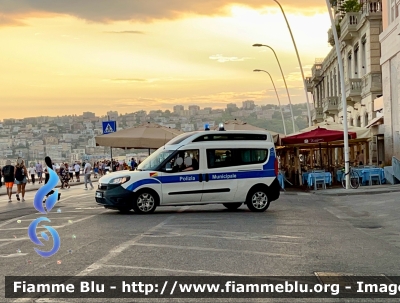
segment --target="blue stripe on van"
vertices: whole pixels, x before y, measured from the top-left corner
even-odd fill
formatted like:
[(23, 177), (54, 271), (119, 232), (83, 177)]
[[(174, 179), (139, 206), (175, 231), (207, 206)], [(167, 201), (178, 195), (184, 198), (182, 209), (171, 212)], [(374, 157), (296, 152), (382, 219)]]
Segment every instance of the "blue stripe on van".
[(132, 191), (136, 190), (139, 187), (143, 185), (152, 184), (160, 184), (161, 182), (155, 178), (150, 178), (152, 179), (143, 179), (135, 182), (129, 185), (126, 189)]

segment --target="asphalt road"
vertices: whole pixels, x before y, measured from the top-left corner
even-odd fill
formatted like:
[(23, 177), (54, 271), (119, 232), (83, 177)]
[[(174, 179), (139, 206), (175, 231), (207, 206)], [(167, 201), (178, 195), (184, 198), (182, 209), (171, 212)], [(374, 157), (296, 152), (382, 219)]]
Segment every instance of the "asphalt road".
[[(398, 211), (398, 194), (394, 193), (374, 196), (326, 197), (309, 194), (282, 194), (280, 199), (272, 203), (269, 210), (264, 213), (252, 213), (244, 205), (237, 211), (228, 211), (221, 205), (158, 208), (153, 215), (123, 214), (97, 206), (94, 200), (94, 191), (86, 191), (79, 185), (63, 191), (61, 200), (47, 217), (51, 220), (51, 226), (57, 230), (61, 239), (61, 247), (56, 255), (48, 259), (38, 256), (34, 250), (35, 245), (27, 237), (27, 226), (41, 215), (34, 210), (32, 203), (35, 192), (26, 193), (26, 202), (7, 202), (6, 196), (0, 196), (0, 269), (2, 276), (16, 275), (21, 276), (196, 276), (204, 275), (221, 276), (227, 275), (268, 276), (309, 276), (317, 274), (392, 275), (399, 275), (400, 242), (398, 238), (400, 231), (400, 223)], [(4, 299), (4, 278), (0, 287), (3, 302), (134, 302), (129, 299), (49, 299), (45, 297), (38, 299)], [(376, 300), (346, 300), (302, 299), (297, 302), (379, 302)], [(190, 299), (158, 299), (134, 301), (137, 302), (188, 302)], [(229, 302), (234, 300), (196, 299), (190, 302)], [(279, 302), (275, 299), (242, 300), (234, 302)]]

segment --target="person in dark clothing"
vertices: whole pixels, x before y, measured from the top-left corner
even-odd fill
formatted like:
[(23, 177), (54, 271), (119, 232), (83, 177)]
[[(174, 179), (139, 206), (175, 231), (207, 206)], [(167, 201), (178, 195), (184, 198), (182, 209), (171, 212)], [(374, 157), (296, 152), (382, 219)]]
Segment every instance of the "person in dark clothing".
[[(51, 169), (53, 165), (50, 157), (46, 156), (48, 157), (45, 157), (45, 162), (47, 166), (45, 169), (45, 184), (47, 184), (50, 178), (50, 175), (48, 170), (49, 166)], [(45, 200), (42, 202), (45, 203), (47, 198), (51, 195), (54, 194), (54, 190), (52, 190), (48, 193), (47, 194)], [(61, 194), (60, 192), (58, 195), (58, 200), (60, 200)]]
[(15, 176), (14, 174), (15, 170), (14, 166), (11, 165), (11, 161), (7, 159), (6, 166), (3, 167), (1, 171), (1, 175), (3, 176), (5, 185), (6, 186), (7, 194), (9, 198), (9, 202), (12, 202), (11, 195), (12, 197), (12, 190), (15, 180)]

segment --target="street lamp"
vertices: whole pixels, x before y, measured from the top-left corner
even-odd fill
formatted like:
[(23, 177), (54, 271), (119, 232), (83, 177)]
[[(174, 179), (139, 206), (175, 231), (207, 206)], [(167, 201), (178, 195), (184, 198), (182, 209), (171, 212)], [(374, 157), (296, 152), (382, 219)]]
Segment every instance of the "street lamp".
[(294, 118), (293, 109), (290, 96), (287, 85), (285, 77), (279, 60), (276, 53), (273, 48), (267, 45), (261, 44), (253, 44), (253, 47), (267, 47), (272, 50), (278, 63), (280, 70), (285, 86), (287, 94), (289, 101), (291, 111), (293, 127), (293, 133), (295, 133), (295, 123)]
[(303, 84), (307, 102), (308, 117), (309, 123), (310, 128), (312, 125), (311, 115), (310, 106), (308, 95), (307, 87), (306, 83), (303, 69), (299, 54), (297, 48), (291, 29), (287, 19), (284, 11), (281, 5), (277, 0), (272, 0), (276, 3), (277, 3), (280, 8), (285, 20), (292, 39), (293, 43), (296, 53), (300, 69), (303, 81)]
[(331, 22), (331, 26), (334, 37), (336, 52), (338, 61), (340, 76), (340, 80), (342, 95), (341, 93), (342, 100), (343, 116), (343, 120), (346, 123), (343, 123), (344, 141), (345, 170), (346, 184), (346, 189), (350, 188), (349, 159), (349, 146), (347, 118), (347, 103), (345, 93), (345, 84), (343, 63), (341, 53), (337, 30), (332, 13), (332, 9), (329, 0), (326, 0), (327, 7), (329, 12)]
[(278, 93), (275, 86), (274, 82), (270, 73), (264, 70), (255, 69), (254, 72), (264, 72), (268, 74), (270, 78), (274, 88), (278, 101), (282, 118), (283, 125), (284, 129), (285, 137), (287, 134), (286, 127), (283, 113), (282, 108), (279, 97)]

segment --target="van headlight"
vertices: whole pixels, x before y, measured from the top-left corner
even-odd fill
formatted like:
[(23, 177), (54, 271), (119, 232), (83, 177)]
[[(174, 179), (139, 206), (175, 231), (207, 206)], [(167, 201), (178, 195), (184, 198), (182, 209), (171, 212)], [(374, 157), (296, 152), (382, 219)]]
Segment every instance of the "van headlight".
[(121, 177), (115, 178), (111, 180), (110, 180), (109, 184), (122, 184), (127, 182), (131, 179), (130, 178), (129, 176), (123, 176), (125, 177)]

